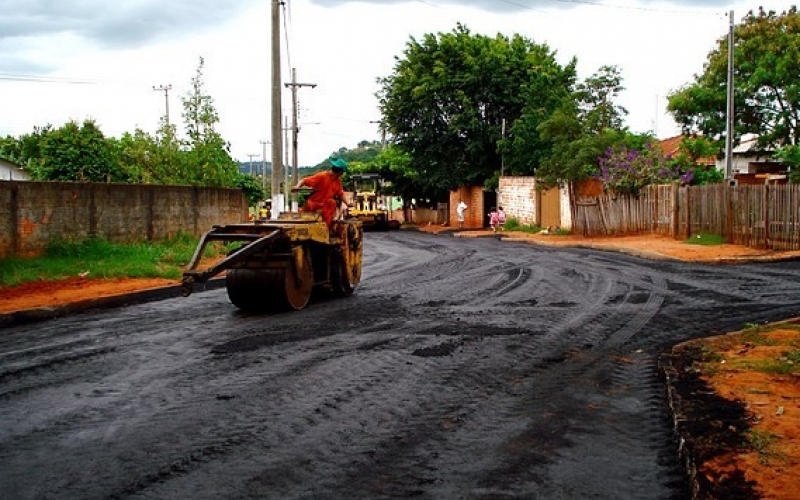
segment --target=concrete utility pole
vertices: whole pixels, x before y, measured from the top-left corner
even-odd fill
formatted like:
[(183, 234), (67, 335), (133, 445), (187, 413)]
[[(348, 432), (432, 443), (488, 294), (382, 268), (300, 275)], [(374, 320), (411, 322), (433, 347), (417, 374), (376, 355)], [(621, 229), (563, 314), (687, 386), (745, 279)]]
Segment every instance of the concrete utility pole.
[[(296, 185), (299, 180), (298, 177), (298, 135), (299, 131), (298, 122), (297, 89), (300, 87), (309, 87), (314, 88), (317, 84), (309, 83), (296, 83), (296, 69), (292, 67), (292, 82), (284, 85), (291, 89), (292, 95), (292, 181), (292, 185)], [(292, 199), (292, 210), (297, 210), (297, 194), (293, 192)], [(289, 192), (287, 189), (287, 198)]]
[(256, 154), (247, 154), (247, 155), (249, 158), (249, 172), (252, 177), (254, 174), (253, 161), (253, 157), (259, 156)]
[(266, 146), (270, 142), (261, 140), (260, 142), (262, 146), (262, 188), (265, 192), (267, 187), (266, 182)]
[(282, 116), (281, 97), (281, 73), (280, 66), (281, 62), (280, 41), (280, 13), (279, 9), (282, 4), (282, 0), (272, 0), (271, 18), (272, 24), (271, 43), (272, 65), (271, 78), (272, 100), (271, 111), (272, 165), (271, 194), (272, 202), (271, 219), (277, 219), (280, 211), (279, 207), (283, 206), (282, 195), (280, 191), (280, 183), (283, 176), (281, 165), (282, 159), (281, 120)]
[(289, 185), (290, 180), (289, 161), (289, 146), (288, 142), (289, 140), (288, 133), (290, 129), (289, 126), (288, 117), (285, 117), (284, 120), (285, 125), (283, 129), (284, 133), (285, 155), (285, 173), (283, 181), (284, 185), (284, 193), (286, 197), (286, 201), (288, 201), (292, 186)]
[(725, 179), (731, 182), (733, 178), (732, 159), (732, 148), (734, 128), (734, 12), (730, 10), (728, 45), (728, 62), (727, 85), (727, 106), (726, 129), (726, 151), (725, 156), (726, 160)]
[(172, 88), (171, 83), (165, 86), (161, 85), (157, 86), (159, 87), (153, 86), (153, 91), (163, 91), (165, 95), (165, 121), (166, 125), (170, 125), (169, 110), (169, 100), (168, 98), (169, 92)]

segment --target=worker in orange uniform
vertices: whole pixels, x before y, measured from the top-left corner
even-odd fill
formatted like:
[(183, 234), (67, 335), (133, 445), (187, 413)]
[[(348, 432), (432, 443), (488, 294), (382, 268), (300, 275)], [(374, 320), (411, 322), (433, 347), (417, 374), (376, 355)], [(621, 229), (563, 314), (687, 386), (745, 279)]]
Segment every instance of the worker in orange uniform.
[(321, 211), (323, 219), (330, 229), (332, 225), (334, 215), (342, 203), (352, 206), (352, 204), (346, 202), (343, 188), (340, 179), (344, 172), (348, 171), (348, 163), (342, 158), (330, 158), (331, 170), (319, 172), (313, 175), (300, 180), (293, 190), (297, 190), (303, 187), (309, 187), (315, 191), (307, 198), (304, 207), (304, 211)]

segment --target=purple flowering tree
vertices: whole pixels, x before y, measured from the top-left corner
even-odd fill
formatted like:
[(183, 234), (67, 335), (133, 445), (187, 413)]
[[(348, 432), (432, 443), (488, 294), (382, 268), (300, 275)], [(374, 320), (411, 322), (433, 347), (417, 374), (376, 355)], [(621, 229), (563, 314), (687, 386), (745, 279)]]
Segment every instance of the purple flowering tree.
[[(691, 179), (683, 179), (680, 170), (676, 167), (671, 165), (670, 158), (664, 155), (661, 149), (649, 142), (643, 150), (630, 149), (625, 146), (618, 146), (609, 148), (599, 162), (599, 171), (596, 176), (603, 184), (606, 190), (613, 193), (638, 196), (643, 188), (650, 184), (658, 184), (669, 183), (676, 180), (686, 183), (691, 182)], [(691, 176), (691, 172), (686, 175)]]

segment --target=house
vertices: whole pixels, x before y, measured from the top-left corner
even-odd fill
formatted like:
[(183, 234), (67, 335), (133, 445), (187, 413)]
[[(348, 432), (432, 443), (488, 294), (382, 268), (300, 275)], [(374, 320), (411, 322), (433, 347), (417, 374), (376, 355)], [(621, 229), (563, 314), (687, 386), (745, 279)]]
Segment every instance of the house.
[[(786, 175), (787, 171), (786, 165), (774, 159), (772, 150), (757, 148), (757, 138), (753, 136), (747, 136), (742, 139), (739, 145), (732, 149), (732, 170), (733, 178), (740, 184), (762, 184), (768, 180), (779, 178)], [(724, 172), (726, 168), (726, 161), (724, 156), (716, 161), (717, 168)]]
[(19, 181), (30, 180), (30, 175), (19, 165), (3, 158), (0, 158), (0, 181)]
[[(747, 136), (741, 140), (739, 145), (732, 149), (732, 175), (738, 184), (762, 184), (767, 181), (785, 182), (786, 166), (773, 158), (773, 150), (757, 149), (757, 138), (753, 136)], [(665, 155), (674, 156), (679, 153), (681, 142), (685, 136), (677, 136), (662, 140), (658, 143)], [(698, 159), (696, 164), (708, 168), (715, 168), (724, 173), (726, 169), (726, 162), (724, 153), (717, 156), (707, 157)]]
[[(674, 157), (680, 153), (680, 146), (685, 137), (686, 136), (680, 135), (658, 141), (658, 144), (661, 148), (665, 156)], [(715, 166), (716, 158), (713, 156), (696, 159), (696, 165), (708, 168), (709, 167)]]

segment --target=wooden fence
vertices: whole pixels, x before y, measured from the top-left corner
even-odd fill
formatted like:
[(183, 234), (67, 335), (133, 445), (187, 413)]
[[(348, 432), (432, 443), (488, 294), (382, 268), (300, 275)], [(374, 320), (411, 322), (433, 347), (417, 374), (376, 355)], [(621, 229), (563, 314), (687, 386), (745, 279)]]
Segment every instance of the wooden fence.
[(578, 197), (573, 200), (573, 231), (588, 236), (654, 233), (668, 235), (677, 239), (685, 239), (693, 235), (704, 233), (722, 236), (730, 243), (752, 247), (780, 250), (800, 250), (800, 185), (752, 185), (730, 186), (723, 184), (681, 187), (675, 185), (648, 186), (638, 197), (606, 194), (598, 196)]

